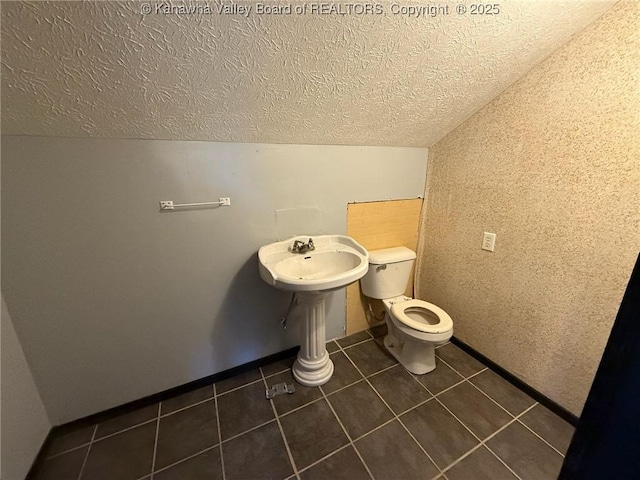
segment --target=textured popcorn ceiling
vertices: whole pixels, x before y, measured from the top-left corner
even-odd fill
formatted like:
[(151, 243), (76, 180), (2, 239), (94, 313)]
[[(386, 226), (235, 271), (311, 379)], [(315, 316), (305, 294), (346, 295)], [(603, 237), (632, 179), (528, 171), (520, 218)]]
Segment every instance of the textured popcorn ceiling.
[[(384, 15), (327, 14), (279, 15), (222, 15), (215, 13), (216, 3), (208, 2), (214, 14), (166, 14), (156, 11), (156, 2), (150, 2), (152, 14), (141, 15), (141, 2), (2, 2), (2, 133), (19, 135), (196, 140), (277, 143), (430, 146), (612, 6), (615, 1), (589, 0), (549, 1), (511, 0), (500, 3), (501, 13), (495, 16), (459, 15), (454, 11), (458, 2), (441, 1), (451, 14), (417, 18), (391, 13), (391, 2), (383, 2)], [(312, 2), (292, 2), (293, 6), (306, 3), (310, 10)], [(416, 4), (399, 0), (400, 7)]]

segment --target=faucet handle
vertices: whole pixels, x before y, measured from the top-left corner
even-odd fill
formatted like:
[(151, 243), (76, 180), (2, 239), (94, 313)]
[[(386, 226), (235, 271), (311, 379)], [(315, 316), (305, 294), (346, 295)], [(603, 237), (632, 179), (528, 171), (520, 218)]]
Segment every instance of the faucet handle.
[(305, 244), (303, 241), (299, 240), (295, 240), (292, 246), (291, 247), (291, 252), (294, 253), (306, 253), (307, 251), (314, 250), (315, 248), (312, 238), (309, 238), (308, 243)]

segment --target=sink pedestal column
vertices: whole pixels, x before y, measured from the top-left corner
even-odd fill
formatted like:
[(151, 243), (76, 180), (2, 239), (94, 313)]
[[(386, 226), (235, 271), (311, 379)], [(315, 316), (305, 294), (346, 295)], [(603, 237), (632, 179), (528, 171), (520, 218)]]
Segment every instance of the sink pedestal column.
[(327, 383), (333, 374), (334, 366), (326, 349), (325, 308), (325, 301), (331, 292), (298, 292), (297, 296), (305, 311), (303, 334), (300, 350), (292, 369), (294, 378), (301, 384), (307, 386), (318, 386)]

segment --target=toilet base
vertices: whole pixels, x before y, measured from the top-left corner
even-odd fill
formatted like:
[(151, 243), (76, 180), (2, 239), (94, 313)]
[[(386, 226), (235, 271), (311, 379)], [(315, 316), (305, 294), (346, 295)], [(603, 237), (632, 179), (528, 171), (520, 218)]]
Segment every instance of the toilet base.
[(383, 342), (388, 351), (392, 354), (405, 369), (412, 373), (419, 375), (425, 374), (434, 370), (436, 366), (434, 344), (424, 342), (417, 340), (410, 340), (402, 342), (392, 335), (386, 335)]

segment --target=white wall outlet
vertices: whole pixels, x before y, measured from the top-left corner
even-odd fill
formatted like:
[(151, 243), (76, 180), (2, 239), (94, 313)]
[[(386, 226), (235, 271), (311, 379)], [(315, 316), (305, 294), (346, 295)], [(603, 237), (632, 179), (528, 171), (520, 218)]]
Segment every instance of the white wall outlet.
[(485, 250), (493, 252), (495, 248), (496, 233), (484, 232), (482, 244), (482, 249)]
[(173, 201), (160, 201), (160, 210), (174, 210), (174, 206)]

